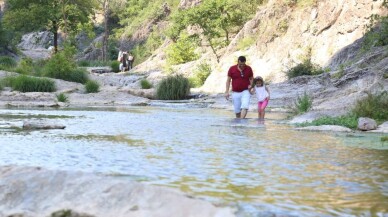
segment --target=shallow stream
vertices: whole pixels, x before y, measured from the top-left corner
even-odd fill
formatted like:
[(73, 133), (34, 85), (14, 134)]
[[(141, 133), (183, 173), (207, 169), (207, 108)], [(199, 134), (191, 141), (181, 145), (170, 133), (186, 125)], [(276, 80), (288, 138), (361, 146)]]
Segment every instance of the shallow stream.
[[(279, 215), (290, 216), (388, 216), (388, 143), (380, 140), (382, 134), (302, 132), (294, 130), (283, 122), (287, 115), (279, 113), (267, 113), (265, 124), (258, 121), (255, 114), (249, 114), (248, 120), (235, 120), (231, 111), (194, 108), (132, 107), (128, 108), (52, 109), (41, 110), (0, 109), (0, 165), (16, 165), (41, 166), (50, 169), (73, 170), (91, 172), (131, 179), (153, 184), (177, 188), (185, 192), (218, 204), (237, 206), (239, 210), (237, 215), (246, 217)], [(42, 118), (49, 122), (66, 126), (65, 130), (45, 130), (25, 131), (15, 128), (4, 127), (6, 122), (17, 123), (34, 118)]]

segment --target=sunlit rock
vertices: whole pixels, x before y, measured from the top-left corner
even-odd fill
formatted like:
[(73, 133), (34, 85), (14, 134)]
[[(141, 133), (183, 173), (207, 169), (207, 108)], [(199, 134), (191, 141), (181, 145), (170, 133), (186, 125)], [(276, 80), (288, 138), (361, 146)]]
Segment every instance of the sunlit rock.
[(122, 177), (109, 177), (79, 172), (60, 171), (48, 170), (37, 167), (21, 167), (5, 166), (0, 168), (0, 216), (6, 216), (41, 217), (50, 216), (54, 213), (58, 216), (64, 216), (59, 213), (66, 213), (70, 216), (133, 217), (147, 216), (170, 217), (234, 217), (234, 209), (226, 207), (217, 207), (208, 202), (190, 197), (176, 190), (158, 186), (153, 186), (147, 185), (126, 179)]

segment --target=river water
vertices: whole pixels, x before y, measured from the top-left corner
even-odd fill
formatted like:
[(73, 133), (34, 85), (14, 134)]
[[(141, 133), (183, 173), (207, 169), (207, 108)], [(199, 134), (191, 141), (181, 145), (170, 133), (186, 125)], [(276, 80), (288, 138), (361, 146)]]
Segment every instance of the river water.
[[(123, 108), (55, 109), (38, 110), (0, 109), (0, 165), (17, 165), (40, 166), (50, 169), (73, 170), (99, 173), (110, 176), (117, 176), (157, 185), (172, 187), (220, 205), (238, 206), (238, 216), (248, 217), (281, 215), (288, 216), (388, 216), (388, 142), (381, 142), (382, 134), (304, 132), (295, 130), (282, 122), (288, 115), (279, 113), (267, 113), (265, 124), (258, 121), (255, 114), (250, 113), (247, 120), (235, 120), (231, 111), (194, 108), (129, 107)], [(20, 124), (23, 120), (39, 118), (57, 124), (62, 124), (67, 127), (63, 130), (47, 130), (25, 131), (16, 128), (4, 127), (6, 123)]]

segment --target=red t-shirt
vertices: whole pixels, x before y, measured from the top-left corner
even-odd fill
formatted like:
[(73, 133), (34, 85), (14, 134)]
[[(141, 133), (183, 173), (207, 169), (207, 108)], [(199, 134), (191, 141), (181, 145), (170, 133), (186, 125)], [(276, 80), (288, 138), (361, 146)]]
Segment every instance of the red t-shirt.
[(228, 76), (232, 78), (232, 91), (237, 92), (241, 92), (248, 89), (248, 86), (251, 84), (249, 79), (253, 77), (253, 72), (251, 67), (246, 65), (243, 71), (242, 70), (243, 76), (241, 74), (238, 68), (238, 65), (233, 65), (235, 66), (231, 66), (228, 72)]

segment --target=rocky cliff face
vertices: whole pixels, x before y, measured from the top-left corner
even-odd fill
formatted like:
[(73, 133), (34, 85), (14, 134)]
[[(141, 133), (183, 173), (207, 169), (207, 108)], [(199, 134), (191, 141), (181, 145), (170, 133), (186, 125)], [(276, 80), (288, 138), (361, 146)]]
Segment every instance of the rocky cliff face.
[[(335, 68), (350, 57), (338, 55), (342, 49), (352, 44), (363, 36), (365, 30), (365, 26), (369, 21), (369, 17), (373, 14), (387, 14), (381, 6), (382, 0), (378, 1), (362, 0), (358, 1), (350, 0), (320, 1), (315, 5), (300, 7), (290, 5), (273, 0), (259, 8), (255, 17), (244, 25), (243, 29), (235, 36), (232, 42), (222, 53), (221, 62), (217, 64), (213, 55), (209, 52), (205, 53), (198, 62), (208, 61), (214, 65), (214, 70), (202, 89), (203, 91), (215, 93), (224, 91), (224, 87), (218, 84), (226, 79), (225, 75), (230, 65), (235, 64), (238, 55), (247, 55), (248, 62), (253, 68), (256, 75), (260, 75), (272, 82), (281, 82), (286, 79), (283, 71), (301, 61), (310, 49), (312, 61), (324, 67)], [(152, 66), (147, 62), (138, 70), (146, 70), (157, 69), (151, 67), (161, 67), (154, 63), (165, 61), (151, 58)], [(238, 48), (242, 40), (250, 40), (256, 42), (250, 46), (242, 49)], [(197, 1), (181, 0), (182, 7), (188, 7), (197, 4)], [(179, 67), (186, 72), (191, 70), (197, 65), (191, 63), (188, 67)], [(337, 59), (333, 61), (332, 57), (336, 55)]]

